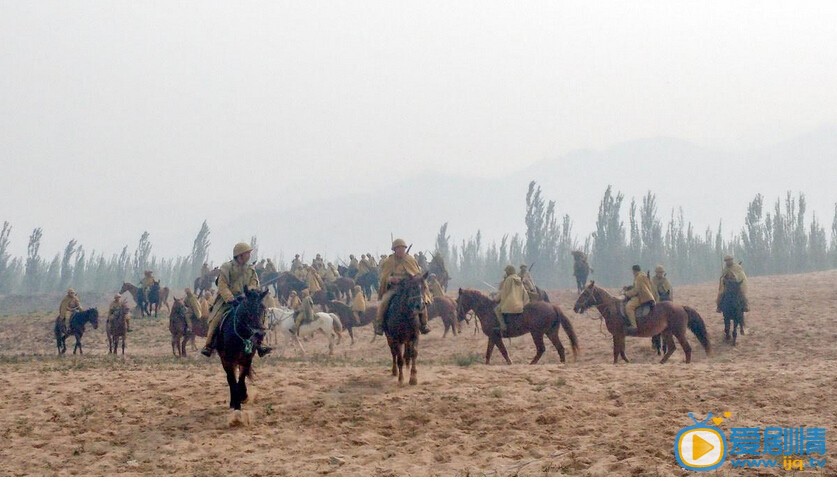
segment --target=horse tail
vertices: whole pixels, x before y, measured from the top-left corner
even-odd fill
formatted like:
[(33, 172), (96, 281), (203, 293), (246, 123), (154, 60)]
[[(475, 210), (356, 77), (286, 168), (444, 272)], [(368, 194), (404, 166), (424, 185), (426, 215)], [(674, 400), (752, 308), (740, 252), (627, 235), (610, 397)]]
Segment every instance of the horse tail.
[(343, 330), (343, 326), (339, 316), (337, 314), (331, 313), (329, 315), (332, 319), (333, 323), (333, 327), (336, 333), (338, 334), (342, 332)]
[(704, 348), (707, 355), (711, 354), (711, 347), (709, 338), (704, 321), (697, 311), (688, 306), (682, 306), (688, 316), (688, 327), (694, 334)]
[(557, 318), (557, 321), (553, 327), (555, 327), (559, 324), (563, 327), (570, 340), (571, 346), (573, 353), (573, 360), (576, 361), (579, 353), (579, 346), (577, 337), (573, 327), (569, 320), (559, 307), (553, 304), (552, 306)]

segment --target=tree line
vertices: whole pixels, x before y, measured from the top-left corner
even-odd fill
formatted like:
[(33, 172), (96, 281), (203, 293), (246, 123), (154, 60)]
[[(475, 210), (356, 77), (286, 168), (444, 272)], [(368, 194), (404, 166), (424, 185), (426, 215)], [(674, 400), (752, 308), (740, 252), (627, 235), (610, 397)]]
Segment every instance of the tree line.
[[(837, 268), (837, 203), (830, 229), (830, 242), (825, 227), (815, 215), (807, 222), (805, 194), (792, 195), (789, 191), (784, 199), (777, 199), (771, 212), (765, 206), (765, 198), (757, 194), (744, 213), (745, 224), (737, 235), (727, 238), (723, 235), (723, 225), (719, 222), (717, 230), (700, 230), (685, 219), (682, 207), (672, 211), (666, 220), (661, 218), (655, 194), (649, 191), (640, 200), (633, 199), (625, 206), (625, 196), (608, 185), (599, 204), (595, 231), (580, 240), (573, 232), (573, 224), (569, 215), (558, 213), (555, 201), (546, 201), (537, 182), (531, 181), (525, 199), (525, 234), (504, 235), (499, 241), (487, 242), (480, 232), (457, 243), (447, 234), (448, 222), (442, 225), (436, 237), (435, 252), (442, 257), (452, 278), (451, 286), (487, 288), (500, 282), (505, 265), (529, 264), (537, 284), (546, 288), (566, 288), (574, 286), (572, 250), (585, 252), (595, 273), (590, 277), (605, 286), (620, 286), (631, 282), (630, 265), (637, 264), (652, 272), (658, 263), (664, 266), (670, 279), (677, 283), (705, 282), (716, 279), (720, 273), (723, 255), (730, 254), (743, 262), (748, 275), (785, 274)], [(623, 209), (627, 211), (627, 220), (623, 216)]]

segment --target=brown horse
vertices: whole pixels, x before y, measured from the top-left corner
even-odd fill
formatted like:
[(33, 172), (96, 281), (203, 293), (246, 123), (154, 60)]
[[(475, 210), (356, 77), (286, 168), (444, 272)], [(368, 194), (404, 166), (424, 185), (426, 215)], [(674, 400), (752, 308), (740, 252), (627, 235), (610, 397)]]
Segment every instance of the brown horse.
[(196, 295), (201, 296), (203, 292), (212, 288), (216, 279), (220, 273), (220, 268), (216, 267), (206, 274), (202, 276), (196, 278), (193, 285), (194, 291)]
[(169, 329), (172, 336), (171, 343), (173, 353), (175, 357), (187, 357), (186, 347), (187, 343), (191, 337), (187, 331), (187, 325), (186, 318), (189, 314), (188, 309), (183, 301), (173, 296), (173, 304), (170, 312), (169, 321)]
[[(541, 301), (527, 303), (522, 314), (507, 315), (507, 330), (504, 337), (516, 337), (530, 333), (537, 350), (535, 357), (531, 360), (530, 364), (536, 364), (542, 356), (546, 350), (543, 337), (547, 336), (556, 349), (562, 363), (566, 362), (565, 351), (558, 334), (559, 327), (563, 327), (569, 337), (575, 361), (579, 350), (577, 338), (572, 325), (559, 306)], [(473, 311), (478, 318), (483, 332), (488, 338), (488, 344), (486, 352), (486, 364), (490, 364), (490, 359), (494, 346), (498, 347), (507, 364), (512, 364), (499, 331), (499, 324), (494, 310), (498, 302), (486, 296), (479, 291), (460, 288), (457, 303), (457, 314), (459, 318), (464, 318), (468, 311)]]
[[(710, 342), (704, 321), (694, 309), (667, 301), (657, 303), (645, 319), (638, 320), (638, 331), (635, 337), (650, 337), (661, 333), (666, 346), (666, 352), (660, 362), (664, 364), (676, 349), (674, 338), (679, 342), (685, 353), (685, 362), (690, 363), (692, 348), (686, 336), (686, 329), (692, 330), (709, 356), (711, 349)], [(596, 286), (592, 280), (581, 293), (573, 308), (576, 313), (582, 313), (591, 307), (596, 307), (604, 319), (608, 330), (613, 337), (613, 362), (617, 363), (620, 356), (625, 362), (629, 362), (625, 352), (625, 322), (619, 310), (620, 299), (612, 296), (603, 289)]]
[(437, 317), (441, 317), (444, 327), (443, 339), (447, 334), (450, 329), (455, 336), (461, 333), (461, 328), (460, 324), (461, 318), (458, 318), (456, 304), (454, 300), (446, 296), (441, 297), (434, 297), (432, 302), (427, 305), (428, 321)]
[[(128, 292), (132, 295), (134, 301), (137, 305), (137, 309), (141, 317), (143, 318), (146, 314), (150, 317), (151, 313), (149, 306), (151, 299), (144, 299), (143, 294), (141, 289), (129, 282), (124, 282), (119, 292), (121, 294)], [(171, 309), (169, 305), (168, 298), (170, 291), (169, 287), (159, 287), (159, 281), (157, 281), (157, 291), (155, 300), (158, 306), (161, 304), (166, 306), (167, 309)], [(149, 298), (152, 294), (151, 288), (149, 291)], [(155, 310), (155, 317), (156, 315), (156, 308)]]
[(118, 346), (121, 339), (121, 347), (123, 357), (125, 353), (127, 328), (127, 321), (130, 317), (130, 308), (123, 302), (117, 312), (110, 314), (106, 320), (106, 328), (109, 350), (109, 354), (117, 354)]
[[(333, 300), (328, 302), (329, 307), (339, 318), (343, 327), (350, 333), (351, 344), (354, 344), (353, 328), (361, 327), (370, 324), (375, 318), (377, 306), (368, 306), (365, 312), (360, 317), (360, 321), (356, 320), (350, 306), (340, 301)], [(374, 331), (373, 336), (374, 339)]]

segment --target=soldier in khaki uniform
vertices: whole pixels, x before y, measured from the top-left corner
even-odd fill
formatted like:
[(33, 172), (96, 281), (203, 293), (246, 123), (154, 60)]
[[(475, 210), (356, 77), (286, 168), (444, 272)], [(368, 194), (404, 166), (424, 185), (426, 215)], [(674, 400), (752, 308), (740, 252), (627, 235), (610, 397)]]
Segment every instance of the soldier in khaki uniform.
[(185, 297), (184, 302), (189, 311), (186, 317), (187, 327), (189, 332), (193, 332), (193, 321), (198, 319), (201, 317), (202, 313), (200, 302), (197, 297), (190, 288), (185, 288)]
[(635, 334), (637, 329), (636, 316), (636, 309), (642, 305), (649, 302), (654, 302), (653, 288), (651, 283), (646, 274), (642, 272), (639, 265), (634, 265), (632, 268), (634, 279), (634, 283), (632, 287), (625, 290), (625, 296), (629, 299), (625, 310), (630, 322), (630, 327), (627, 332), (629, 334)]
[(266, 259), (265, 270), (264, 272), (267, 274), (274, 274), (278, 272), (276, 267), (271, 258)]
[(655, 269), (655, 275), (650, 279), (654, 288), (653, 292), (656, 302), (669, 301), (673, 301), (672, 287), (666, 276), (666, 273), (662, 265), (658, 265)]
[(289, 308), (295, 311), (299, 309), (301, 302), (298, 294), (295, 290), (291, 290), (289, 294), (288, 300), (287, 304)]
[(444, 297), (444, 292), (442, 288), (437, 279), (436, 274), (431, 273), (428, 277), (428, 285), (431, 295), (435, 298), (439, 298)]
[(320, 254), (316, 254), (315, 258), (312, 262), (312, 267), (318, 272), (319, 272), (324, 269), (324, 262)]
[[(383, 335), (383, 320), (390, 301), (395, 292), (394, 288), (396, 284), (406, 278), (421, 274), (421, 270), (413, 257), (407, 253), (407, 245), (403, 239), (395, 239), (392, 244), (393, 253), (380, 265), (381, 269), (378, 294), (380, 300), (374, 323), (375, 333), (379, 335)], [(426, 306), (419, 312), (420, 330), (421, 334), (428, 334), (430, 330), (427, 325), (427, 315)], [(426, 296), (424, 300), (426, 304), (431, 300)]]
[(306, 271), (306, 278), (305, 280), (308, 286), (309, 291), (312, 295), (322, 290), (323, 286), (322, 280), (316, 270), (311, 266), (309, 266)]
[(144, 277), (141, 281), (141, 285), (143, 290), (144, 300), (148, 301), (149, 288), (157, 281), (153, 276), (153, 271), (147, 269), (144, 273)]
[(339, 272), (336, 270), (331, 262), (329, 262), (324, 270), (324, 274), (322, 276), (323, 280), (328, 283), (333, 283), (339, 276)]
[(375, 258), (369, 253), (366, 254), (368, 263), (371, 268), (377, 268), (380, 266), (379, 265)]
[(79, 311), (82, 309), (79, 297), (77, 295), (74, 289), (69, 288), (66, 295), (62, 300), (59, 306), (59, 316), (62, 320), (64, 322), (65, 332), (70, 332), (70, 321), (74, 313)]
[(308, 288), (301, 290), (301, 295), (302, 299), (299, 311), (295, 318), (295, 330), (297, 337), (299, 334), (299, 330), (301, 325), (304, 321), (313, 322), (314, 318), (314, 305)]
[(724, 258), (725, 265), (722, 272), (719, 284), (719, 290), (716, 301), (717, 306), (717, 312), (721, 312), (720, 303), (725, 290), (724, 279), (733, 279), (740, 284), (740, 292), (743, 304), (743, 312), (749, 312), (749, 305), (747, 293), (747, 288), (748, 284), (747, 277), (741, 265), (734, 262), (734, 257), (728, 254)]
[[(217, 280), (218, 294), (212, 309), (212, 316), (209, 322), (206, 344), (201, 353), (208, 357), (211, 356), (214, 344), (215, 331), (223, 318), (240, 302), (237, 296), (242, 295), (245, 286), (251, 289), (259, 289), (259, 280), (254, 268), (249, 264), (250, 255), (252, 248), (246, 243), (239, 243), (234, 246), (233, 253), (233, 260), (224, 263), (220, 268), (220, 272)], [(273, 350), (269, 347), (258, 345), (256, 350), (261, 358)]]
[(524, 287), (529, 295), (530, 300), (537, 298), (537, 290), (531, 274), (528, 270), (528, 266), (523, 263), (520, 267), (520, 272), (519, 277), (520, 277)]
[(205, 277), (209, 274), (211, 270), (207, 262), (202, 263), (201, 272), (201, 278)]
[(302, 262), (299, 254), (296, 254), (291, 264), (291, 271), (293, 272), (297, 271), (302, 268)]
[[(121, 299), (121, 294), (115, 294), (114, 298), (108, 308), (108, 314), (107, 321), (113, 321), (118, 316), (121, 310), (125, 307), (125, 303)], [(130, 315), (126, 315), (125, 319), (125, 323), (127, 332), (132, 332), (130, 325)]]
[(361, 319), (366, 310), (366, 300), (364, 295), (360, 286), (354, 286), (353, 289), (352, 311), (356, 322), (358, 325), (361, 321)]
[(209, 316), (211, 297), (210, 291), (206, 291), (200, 299), (199, 303), (201, 311), (200, 316), (201, 319), (208, 320)]
[(361, 259), (358, 264), (358, 268), (357, 277), (361, 276), (366, 273), (370, 271), (370, 266), (367, 259), (365, 254), (362, 254)]
[(359, 263), (356, 257), (352, 254), (349, 255), (350, 259), (348, 269), (349, 272), (353, 272), (352, 276), (355, 277), (358, 275)]
[(500, 286), (499, 299), (499, 303), (495, 308), (495, 312), (499, 325), (500, 332), (505, 333), (507, 329), (505, 321), (504, 314), (519, 314), (523, 312), (525, 305), (529, 303), (529, 295), (523, 284), (522, 279), (516, 274), (514, 266), (508, 265), (505, 269), (505, 277)]

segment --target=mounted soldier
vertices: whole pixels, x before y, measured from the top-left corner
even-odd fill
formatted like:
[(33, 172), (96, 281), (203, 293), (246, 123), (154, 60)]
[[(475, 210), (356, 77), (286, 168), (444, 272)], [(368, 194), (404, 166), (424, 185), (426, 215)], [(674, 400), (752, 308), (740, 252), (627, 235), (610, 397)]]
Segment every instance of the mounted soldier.
[(418, 265), (422, 270), (424, 272), (428, 271), (429, 267), (428, 262), (426, 257), (422, 251), (419, 251), (417, 255), (416, 256), (416, 260)]
[(73, 288), (69, 288), (65, 296), (60, 303), (59, 308), (59, 317), (64, 324), (64, 332), (69, 333), (70, 331), (70, 321), (74, 313), (82, 310), (81, 302), (74, 289)]
[(291, 290), (288, 298), (287, 305), (291, 310), (298, 311), (301, 301), (298, 294), (295, 290)]
[(371, 253), (367, 253), (366, 256), (367, 256), (367, 260), (371, 268), (378, 268), (379, 264), (377, 260), (373, 257)]
[(296, 254), (291, 264), (291, 272), (295, 272), (301, 269), (303, 265), (299, 254)]
[(145, 270), (143, 279), (140, 282), (142, 289), (143, 293), (143, 299), (147, 302), (149, 298), (149, 291), (156, 281), (156, 280), (153, 276), (153, 271), (149, 270)]
[(521, 278), (516, 274), (514, 266), (508, 265), (505, 269), (505, 276), (500, 286), (499, 297), (499, 302), (495, 309), (495, 314), (498, 321), (500, 333), (504, 334), (507, 330), (505, 314), (519, 314), (523, 312), (525, 305), (529, 303), (529, 295), (525, 287)]
[(347, 273), (347, 277), (356, 278), (357, 274), (358, 276), (359, 263), (355, 256), (352, 254), (350, 254), (350, 260)]
[(199, 299), (197, 297), (190, 288), (185, 288), (185, 296), (184, 303), (188, 309), (186, 320), (188, 332), (194, 332), (193, 327), (194, 321), (200, 319), (202, 315), (202, 310)]
[(634, 280), (633, 286), (622, 288), (628, 301), (625, 306), (626, 314), (631, 325), (626, 330), (626, 334), (634, 336), (637, 332), (637, 309), (646, 304), (654, 305), (654, 299), (653, 288), (651, 282), (646, 274), (642, 272), (640, 265), (633, 265), (632, 269)]
[(534, 281), (530, 273), (526, 264), (520, 264), (520, 272), (519, 276), (529, 296), (530, 300), (537, 300), (539, 297)]
[[(115, 294), (114, 298), (108, 308), (107, 322), (111, 322), (115, 320), (126, 306), (125, 302), (121, 300), (121, 294)], [(132, 332), (130, 325), (130, 316), (126, 314), (125, 318), (126, 332)]]
[(428, 278), (428, 286), (431, 294), (433, 298), (440, 298), (444, 297), (444, 292), (442, 288), (437, 279), (436, 274), (431, 273)]
[(313, 266), (307, 266), (305, 280), (308, 286), (308, 290), (312, 295), (322, 290), (323, 288), (323, 282), (319, 275)]
[(264, 271), (265, 274), (277, 274), (278, 272), (276, 267), (272, 260), (273, 259), (268, 258), (266, 261)]
[(352, 288), (353, 296), (351, 308), (355, 321), (355, 325), (360, 325), (363, 314), (364, 315), (367, 306), (365, 297), (360, 286), (355, 286)]
[(314, 260), (313, 260), (311, 265), (318, 273), (322, 271), (325, 267), (324, 261), (323, 260), (321, 256), (322, 255), (318, 253), (318, 255), (317, 253)]
[(370, 271), (370, 265), (367, 259), (365, 254), (362, 254), (361, 259), (358, 264), (356, 278), (360, 277)]
[[(249, 263), (250, 256), (253, 249), (246, 243), (235, 244), (233, 251), (233, 259), (221, 265), (219, 275), (216, 281), (218, 288), (218, 295), (212, 308), (212, 316), (209, 322), (206, 343), (201, 353), (207, 357), (211, 356), (214, 345), (215, 331), (223, 319), (235, 308), (241, 303), (239, 296), (243, 296), (245, 286), (249, 289), (259, 289), (259, 280), (254, 268)], [(261, 358), (273, 350), (269, 347), (262, 346), (260, 342), (256, 348), (258, 353)]]
[[(416, 261), (407, 251), (407, 245), (405, 241), (399, 238), (392, 242), (393, 253), (380, 265), (380, 275), (378, 296), (380, 300), (374, 323), (375, 333), (383, 336), (383, 321), (390, 301), (395, 292), (396, 285), (404, 279), (421, 274), (421, 270)], [(421, 334), (428, 334), (430, 330), (427, 325), (426, 305), (419, 313), (420, 329)], [(424, 292), (424, 304), (429, 303), (428, 293)]]
[(314, 318), (314, 304), (308, 288), (302, 290), (301, 295), (302, 299), (298, 312), (295, 317), (295, 333), (298, 337), (301, 324), (313, 322)]
[(589, 274), (593, 272), (588, 263), (586, 254), (581, 251), (575, 250), (570, 253), (574, 256), (573, 274), (576, 279), (578, 292), (580, 293), (584, 290)]
[(671, 284), (667, 278), (665, 270), (661, 264), (655, 267), (655, 275), (650, 279), (654, 288), (653, 292), (656, 302), (669, 301), (673, 301), (673, 293)]
[(720, 304), (725, 290), (724, 280), (730, 280), (739, 283), (740, 287), (740, 295), (743, 306), (743, 312), (749, 312), (749, 306), (747, 294), (747, 288), (748, 284), (747, 277), (740, 263), (736, 264), (732, 255), (726, 255), (724, 258), (725, 265), (722, 271), (719, 285), (719, 289), (716, 301), (717, 306), (717, 312), (721, 312)]

